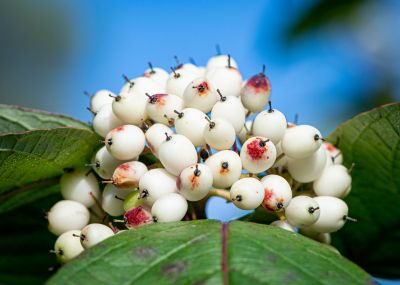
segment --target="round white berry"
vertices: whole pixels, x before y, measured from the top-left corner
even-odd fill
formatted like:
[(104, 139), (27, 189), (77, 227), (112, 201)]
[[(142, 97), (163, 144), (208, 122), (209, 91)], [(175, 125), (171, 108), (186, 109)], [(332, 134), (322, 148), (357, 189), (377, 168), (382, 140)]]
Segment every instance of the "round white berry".
[(79, 202), (87, 207), (92, 207), (95, 203), (95, 199), (99, 199), (100, 195), (100, 191), (98, 181), (93, 173), (88, 173), (88, 171), (84, 169), (85, 170), (75, 170), (71, 172), (63, 174), (60, 181), (60, 188), (61, 194), (65, 200), (71, 200)]
[(103, 89), (96, 92), (90, 99), (90, 111), (94, 113), (94, 114), (98, 113), (103, 106), (110, 104), (113, 102), (113, 97), (117, 96), (112, 92), (108, 90)]
[(142, 124), (147, 118), (146, 108), (148, 100), (147, 96), (143, 93), (135, 92), (129, 93), (122, 93), (118, 96), (116, 96), (112, 104), (113, 113), (117, 116), (116, 117), (126, 124), (138, 125), (138, 126)]
[(319, 203), (311, 197), (305, 196), (297, 196), (292, 198), (289, 204), (285, 210), (285, 215), (288, 222), (294, 226), (298, 227), (302, 227), (309, 226), (316, 222), (320, 216), (320, 212)]
[(230, 149), (235, 142), (236, 138), (235, 130), (231, 124), (224, 119), (218, 118), (211, 121), (210, 119), (208, 126), (207, 124), (203, 131), (203, 135), (205, 140), (208, 145), (217, 150), (223, 150)]
[(269, 109), (271, 110), (266, 110), (259, 113), (256, 117), (254, 121), (252, 131), (253, 135), (258, 136), (262, 136), (270, 139), (275, 145), (279, 143), (282, 139), (285, 134), (287, 126), (287, 122), (285, 116), (281, 112), (276, 109)]
[(234, 128), (236, 133), (239, 133), (243, 127), (245, 123), (245, 111), (243, 106), (239, 98), (230, 96), (222, 96), (221, 94), (221, 99), (216, 103), (212, 109), (211, 114), (211, 119), (222, 118), (229, 122)]
[(316, 195), (321, 196), (331, 196), (340, 198), (344, 198), (344, 196), (348, 191), (349, 187), (351, 187), (351, 183), (352, 179), (347, 170), (344, 166), (340, 165), (332, 165), (325, 168), (322, 173), (320, 177), (313, 182), (313, 188)]
[(167, 125), (173, 125), (177, 114), (173, 111), (177, 110), (181, 110), (183, 107), (183, 103), (182, 99), (175, 95), (171, 94), (155, 94), (150, 96), (149, 95), (146, 111), (148, 115), (153, 121)]
[(232, 186), (230, 190), (230, 196), (233, 202), (238, 208), (246, 210), (251, 210), (256, 208), (261, 205), (264, 198), (264, 188), (262, 184), (258, 179), (252, 178), (242, 178), (235, 182)]
[(177, 185), (179, 193), (185, 197), (189, 201), (197, 201), (203, 199), (207, 195), (211, 188), (213, 183), (213, 175), (211, 169), (207, 165), (203, 164), (197, 164), (188, 167), (183, 170), (179, 176), (177, 180)]
[(111, 184), (107, 184), (103, 191), (102, 196), (102, 207), (105, 212), (112, 216), (119, 216), (123, 214), (124, 210), (123, 206), (125, 197), (131, 193), (135, 189), (120, 189)]
[(322, 147), (310, 156), (306, 158), (302, 159), (296, 159), (288, 158), (288, 162), (287, 164), (288, 170), (291, 176), (297, 181), (302, 183), (306, 183), (311, 182), (317, 179), (322, 173), (325, 167), (326, 161), (326, 155), (325, 151)]
[(269, 225), (273, 226), (278, 227), (285, 230), (292, 232), (296, 232), (296, 231), (295, 227), (294, 227), (285, 220), (276, 220)]
[(232, 67), (218, 67), (220, 68), (215, 68), (209, 71), (206, 76), (211, 85), (217, 90), (218, 88), (224, 96), (232, 96), (239, 97), (241, 91), (243, 79), (240, 73), (236, 68)]
[(186, 213), (188, 208), (187, 202), (185, 198), (179, 194), (175, 193), (170, 193), (161, 197), (155, 201), (151, 209), (151, 213), (153, 218), (156, 222), (173, 222), (182, 220)]
[(263, 185), (265, 193), (264, 198), (262, 205), (267, 209), (274, 212), (283, 210), (287, 207), (290, 202), (292, 198), (292, 191), (290, 186), (288, 182), (282, 176), (270, 174), (262, 178), (261, 182)]
[(165, 142), (161, 144), (158, 150), (159, 159), (167, 171), (176, 176), (178, 176), (184, 168), (185, 168), (196, 163), (198, 158), (196, 150), (194, 146), (190, 140), (184, 136), (178, 134), (174, 134), (170, 136), (166, 136)]
[(144, 134), (142, 130), (136, 126), (132, 125), (124, 125), (114, 129), (108, 133), (105, 139), (106, 146), (111, 155), (118, 159), (123, 160), (129, 160), (133, 159), (141, 154), (145, 146), (145, 138)]
[(93, 223), (86, 226), (81, 230), (80, 240), (81, 240), (82, 245), (85, 249), (89, 248), (93, 246), (114, 235), (114, 233), (111, 228), (108, 227), (102, 224), (97, 223)]
[(157, 168), (147, 171), (141, 178), (139, 182), (140, 197), (144, 202), (146, 206), (152, 206), (155, 201), (164, 195), (175, 192), (177, 191), (176, 182), (176, 177), (169, 173), (163, 168)]
[(112, 104), (107, 104), (102, 107), (97, 113), (94, 117), (92, 122), (94, 131), (99, 135), (102, 137), (105, 137), (109, 131), (121, 125), (123, 125), (123, 122), (117, 118), (113, 112), (112, 108)]
[(197, 76), (201, 76), (202, 74), (202, 70), (199, 69), (198, 66), (195, 65), (191, 63), (184, 63), (186, 64), (182, 64), (174, 71), (178, 72), (182, 72), (181, 71), (185, 72), (189, 72), (195, 74)]
[(192, 142), (194, 146), (204, 146), (206, 143), (203, 134), (204, 129), (208, 122), (205, 118), (207, 116), (203, 112), (197, 109), (191, 108), (186, 108), (181, 111), (177, 111), (178, 115), (175, 121), (175, 128), (177, 133), (185, 136)]
[(200, 78), (196, 78), (188, 84), (183, 94), (183, 100), (186, 107), (196, 108), (206, 113), (210, 111), (218, 99), (218, 95), (215, 90), (210, 84), (207, 79), (203, 77), (198, 77)]
[(210, 168), (213, 175), (213, 186), (217, 188), (228, 188), (235, 182), (239, 179), (242, 171), (242, 164), (239, 156), (236, 152), (229, 150), (224, 150), (216, 153), (209, 157), (204, 163)]
[(61, 263), (64, 264), (70, 261), (76, 257), (85, 250), (84, 249), (81, 244), (79, 237), (81, 234), (81, 230), (72, 230), (65, 232), (58, 237), (55, 243), (54, 248), (54, 252), (57, 256), (57, 260)]
[(295, 159), (302, 159), (310, 156), (316, 152), (320, 147), (322, 143), (322, 137), (320, 132), (315, 128), (311, 126), (307, 125), (299, 125), (294, 127), (286, 129), (285, 133), (282, 140), (282, 148), (284, 153), (289, 157)]
[(148, 145), (153, 154), (157, 157), (158, 157), (158, 149), (160, 145), (164, 142), (166, 138), (166, 133), (169, 137), (170, 136), (174, 133), (173, 132), (170, 128), (163, 124), (157, 123), (155, 124), (154, 124), (146, 131), (145, 136)]
[(92, 165), (91, 165), (93, 169), (101, 178), (106, 179), (110, 179), (112, 176), (114, 171), (117, 166), (123, 163), (123, 161), (117, 159), (112, 156), (108, 151), (106, 147), (107, 146), (104, 146), (98, 150), (95, 155), (92, 159)]
[(268, 104), (271, 92), (271, 86), (269, 80), (263, 72), (252, 77), (248, 80), (246, 82), (242, 88), (241, 93), (241, 100), (245, 108), (254, 113), (261, 111)]
[(54, 205), (47, 214), (49, 225), (49, 229), (52, 233), (56, 235), (60, 235), (65, 232), (72, 230), (79, 230), (88, 224), (90, 216), (88, 209), (82, 204), (78, 202), (70, 200), (61, 200)]
[(335, 197), (325, 196), (321, 196), (313, 198), (318, 204), (320, 208), (320, 213), (319, 217), (315, 223), (308, 227), (312, 230), (321, 233), (331, 233), (337, 231), (344, 226), (348, 213), (348, 207), (346, 203), (340, 199)]
[(152, 67), (148, 69), (144, 72), (143, 76), (148, 78), (152, 80), (159, 85), (164, 89), (166, 88), (166, 84), (169, 77), (169, 76), (168, 72), (161, 68), (157, 67), (154, 67), (150, 66)]
[(127, 80), (127, 78), (125, 78), (126, 82), (123, 86), (120, 91), (120, 94), (125, 94), (130, 93), (128, 94), (136, 93), (143, 94), (143, 95), (147, 93), (152, 94), (162, 93), (164, 92), (164, 88), (163, 88), (158, 84), (149, 78), (145, 77), (138, 77), (133, 79)]
[(143, 174), (147, 172), (148, 170), (147, 166), (143, 163), (138, 161), (130, 161), (132, 162), (127, 162), (120, 165), (116, 168), (113, 174), (112, 178), (112, 182), (116, 187), (121, 188), (135, 188), (139, 186), (139, 181)]
[(199, 76), (198, 72), (197, 74), (189, 70), (176, 70), (170, 74), (166, 84), (166, 92), (169, 94), (173, 94), (181, 98), (183, 97), (184, 92), (186, 88), (192, 80)]
[(237, 63), (233, 57), (226, 55), (218, 55), (211, 57), (208, 61), (206, 67), (207, 71), (209, 71), (213, 69), (223, 67), (227, 67), (228, 65), (228, 58), (230, 61), (230, 66), (231, 66), (237, 69), (238, 67)]
[(262, 137), (252, 137), (247, 140), (243, 145), (240, 152), (240, 157), (242, 162), (243, 168), (252, 173), (259, 173), (265, 171), (270, 168), (274, 164), (276, 157), (276, 149), (273, 143), (269, 139)]

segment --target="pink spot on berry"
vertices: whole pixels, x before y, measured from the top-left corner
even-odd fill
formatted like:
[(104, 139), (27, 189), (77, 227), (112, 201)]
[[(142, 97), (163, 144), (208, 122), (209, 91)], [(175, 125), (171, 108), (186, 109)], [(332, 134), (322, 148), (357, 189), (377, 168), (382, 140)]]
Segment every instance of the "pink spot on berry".
[(124, 126), (121, 126), (114, 129), (115, 132), (120, 132), (124, 130)]
[(337, 149), (330, 143), (325, 143), (324, 145), (326, 150), (330, 152), (333, 152)]
[(147, 77), (147, 78), (151, 77), (151, 76), (150, 72), (144, 72), (143, 77)]
[(260, 145), (261, 138), (255, 138), (254, 140), (247, 145), (247, 153), (250, 157), (250, 158), (254, 160), (258, 160), (262, 159), (265, 152), (268, 151), (268, 147), (266, 145), (264, 146)]
[(267, 92), (269, 92), (271, 88), (269, 80), (264, 74), (259, 74), (250, 78), (246, 83), (246, 87), (252, 90), (254, 94), (260, 94), (258, 93), (264, 94)]
[(203, 96), (203, 95), (207, 94), (208, 90), (209, 90), (209, 86), (207, 82), (205, 81), (196, 86), (197, 91), (199, 96)]
[(124, 215), (124, 218), (125, 224), (128, 228), (132, 228), (140, 226), (152, 222), (152, 217), (150, 213), (142, 207), (140, 206), (127, 211)]
[(195, 187), (196, 189), (199, 185), (199, 177), (193, 174), (189, 177), (191, 188), (191, 190), (194, 190)]
[(262, 206), (271, 211), (272, 211), (276, 210), (271, 206), (271, 201), (274, 194), (269, 188), (265, 188), (264, 191), (265, 192), (263, 201)]
[(117, 170), (128, 171), (130, 169), (130, 165), (127, 163), (123, 163), (125, 164), (122, 164), (117, 167), (119, 169)]
[(152, 99), (155, 104), (159, 106), (164, 106), (166, 103), (166, 101), (165, 97), (169, 94), (154, 94), (153, 96), (152, 94)]

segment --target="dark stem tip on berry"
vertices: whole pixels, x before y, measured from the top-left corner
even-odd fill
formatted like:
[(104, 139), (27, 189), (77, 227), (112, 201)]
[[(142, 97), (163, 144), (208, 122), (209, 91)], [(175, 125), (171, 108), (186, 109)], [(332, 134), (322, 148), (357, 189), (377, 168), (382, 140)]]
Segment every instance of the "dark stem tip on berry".
[(86, 90), (83, 91), (83, 92), (85, 96), (91, 97), (92, 95)]
[(109, 138), (107, 141), (107, 144), (110, 146), (113, 144), (112, 139), (113, 138)]
[(220, 97), (220, 100), (223, 102), (225, 102), (227, 98), (225, 97), (227, 96), (223, 96), (220, 90), (218, 89), (216, 90)]
[(209, 157), (209, 154), (207, 150), (205, 149), (201, 149), (200, 154), (201, 159), (204, 161)]
[(168, 141), (172, 139), (172, 136), (169, 136), (167, 132), (165, 132), (166, 137), (166, 141)]
[(115, 99), (116, 102), (117, 100), (117, 102), (121, 100), (121, 96), (120, 95), (114, 96), (116, 95), (109, 94), (109, 98), (110, 97)]
[(268, 102), (269, 107), (268, 112), (270, 113), (274, 112), (274, 109), (272, 107), (272, 103), (270, 99)]
[(124, 199), (116, 195), (114, 195), (114, 198), (121, 201), (124, 201)]
[(153, 74), (155, 73), (155, 69), (154, 71), (153, 66), (151, 62), (149, 60), (148, 65), (150, 69), (150, 73)]
[(85, 108), (94, 115), (96, 115), (96, 111), (95, 113), (90, 107)]
[(174, 114), (175, 112), (178, 116), (178, 118), (182, 118), (184, 115), (184, 113), (182, 112), (177, 111), (179, 110), (174, 110)]
[(134, 84), (134, 82), (129, 79), (128, 76), (127, 77), (124, 73), (122, 76), (125, 81), (130, 84), (130, 89)]
[(314, 207), (316, 208), (312, 207), (309, 207), (308, 210), (309, 213), (312, 214), (316, 211), (319, 210), (319, 207)]
[(205, 118), (209, 123), (209, 128), (211, 129), (215, 127), (215, 122), (211, 121), (209, 117), (207, 116), (205, 116)]
[(141, 191), (138, 197), (138, 199), (142, 199), (148, 196), (149, 195), (148, 190), (145, 189)]
[(222, 161), (221, 166), (223, 169), (228, 169), (229, 167), (229, 163), (227, 162), (223, 162)]
[(201, 172), (198, 168), (198, 164), (196, 164), (194, 172), (194, 175), (197, 177), (201, 175)]
[(242, 201), (242, 195), (238, 195), (232, 200), (235, 200), (239, 202)]
[(175, 77), (176, 79), (180, 77), (180, 73), (176, 72), (175, 68), (171, 67), (170, 68), (174, 75), (174, 79)]
[(231, 57), (229, 53), (228, 56), (228, 63), (227, 67), (230, 68), (231, 68)]
[(264, 63), (262, 66), (262, 70), (261, 75), (264, 75), (265, 76), (266, 65)]
[(271, 140), (269, 139), (264, 140), (260, 139), (259, 144), (260, 147), (265, 147), (267, 142), (268, 142)]
[(153, 216), (152, 218), (153, 222), (157, 223), (158, 220), (156, 216)]
[(294, 117), (294, 124), (297, 125), (299, 120), (299, 115), (297, 112)]
[(283, 207), (283, 203), (279, 202), (276, 204), (276, 206), (278, 209), (282, 209)]
[(314, 135), (314, 139), (315, 141), (322, 140), (320, 141), (324, 141), (326, 140), (319, 135), (317, 134)]
[(149, 93), (145, 93), (145, 94), (149, 99), (149, 103), (152, 104), (156, 103), (157, 101), (157, 96), (151, 95)]
[(192, 64), (197, 66), (196, 62), (193, 57), (189, 57), (189, 62)]

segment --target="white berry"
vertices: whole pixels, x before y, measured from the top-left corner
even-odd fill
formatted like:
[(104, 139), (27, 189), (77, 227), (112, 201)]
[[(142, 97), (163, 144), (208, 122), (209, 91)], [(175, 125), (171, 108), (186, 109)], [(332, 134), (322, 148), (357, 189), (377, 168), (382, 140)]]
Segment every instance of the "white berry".
[(286, 208), (290, 202), (292, 198), (292, 191), (290, 186), (288, 182), (282, 176), (276, 175), (271, 174), (267, 175), (260, 180), (263, 185), (265, 193), (263, 202), (262, 206), (271, 211), (280, 211)]
[(240, 152), (240, 157), (242, 162), (243, 168), (247, 170), (251, 173), (259, 173), (265, 171), (270, 168), (274, 164), (276, 157), (276, 149), (274, 145), (268, 138), (262, 137), (251, 137), (244, 143)]
[(288, 158), (288, 162), (287, 164), (288, 170), (291, 176), (297, 181), (302, 183), (306, 183), (311, 182), (317, 179), (322, 173), (325, 167), (326, 161), (326, 154), (324, 149), (321, 147), (315, 153), (308, 157), (303, 159), (296, 159)]
[(158, 168), (147, 171), (141, 178), (139, 182), (139, 187), (141, 194), (140, 196), (141, 198), (147, 206), (152, 206), (155, 201), (164, 195), (175, 192), (177, 191), (176, 182), (176, 177), (169, 173), (165, 169), (159, 168)]
[(346, 193), (348, 195), (348, 190), (351, 185), (352, 180), (350, 175), (345, 167), (341, 165), (334, 164), (325, 168), (322, 173), (320, 177), (313, 182), (313, 188), (316, 195), (321, 196), (331, 196), (340, 198), (344, 198)]
[(320, 215), (320, 210), (318, 202), (312, 198), (307, 196), (297, 196), (292, 198), (289, 204), (285, 210), (285, 215), (288, 222), (294, 226), (298, 227), (302, 227), (309, 226), (315, 223), (318, 219)]
[(121, 120), (124, 124), (141, 125), (147, 118), (146, 105), (147, 107), (148, 97), (144, 93), (134, 92), (129, 93), (122, 93), (118, 96), (116, 96), (112, 104), (113, 113), (115, 114), (117, 118)]
[(315, 128), (311, 126), (307, 125), (299, 125), (294, 127), (286, 129), (285, 133), (282, 140), (282, 148), (284, 153), (289, 157), (295, 159), (302, 159), (310, 156), (316, 152), (320, 147), (322, 143), (322, 137), (320, 132)]
[(348, 207), (346, 203), (340, 199), (335, 197), (325, 196), (321, 196), (313, 198), (318, 204), (320, 209), (320, 213), (319, 217), (315, 223), (308, 227), (312, 230), (321, 233), (330, 233), (338, 231), (339, 229), (343, 227), (346, 221), (348, 213)]
[(222, 118), (229, 122), (234, 128), (236, 133), (239, 133), (243, 127), (245, 123), (245, 111), (243, 106), (239, 98), (230, 96), (222, 96), (221, 94), (221, 99), (215, 104), (211, 111), (211, 119)]
[(203, 135), (203, 131), (208, 122), (205, 118), (207, 116), (203, 112), (197, 109), (191, 108), (186, 108), (180, 111), (177, 111), (178, 115), (175, 121), (175, 127), (177, 133), (185, 136), (192, 142), (194, 146), (205, 146), (206, 142)]
[(207, 165), (203, 164), (197, 164), (188, 167), (183, 170), (179, 176), (177, 180), (177, 184), (179, 193), (185, 197), (189, 201), (197, 201), (203, 199), (209, 192), (212, 186), (213, 182), (213, 175), (211, 169)]
[(102, 224), (95, 223), (85, 226), (81, 231), (81, 237), (80, 237), (82, 245), (85, 249), (89, 248), (93, 246), (114, 235), (114, 233), (111, 228), (108, 227)]
[(144, 134), (142, 130), (136, 126), (132, 125), (124, 125), (114, 129), (108, 133), (105, 139), (106, 146), (111, 155), (120, 160), (131, 160), (135, 158), (141, 154), (145, 146), (145, 138)]
[(112, 182), (116, 187), (121, 188), (134, 188), (138, 187), (140, 178), (145, 174), (148, 170), (147, 166), (143, 163), (138, 161), (130, 161), (132, 162), (127, 162), (120, 165), (116, 168), (113, 174), (112, 178)]
[(241, 209), (248, 210), (254, 209), (261, 205), (263, 201), (264, 197), (264, 188), (262, 183), (258, 179), (252, 178), (242, 178), (233, 184), (230, 190), (230, 196), (233, 202), (237, 207)]
[(218, 55), (211, 57), (208, 61), (206, 67), (207, 71), (209, 71), (216, 68), (224, 67), (228, 66), (228, 58), (230, 61), (230, 65), (235, 68), (239, 68), (238, 67), (237, 63), (233, 57), (226, 55)]
[(148, 145), (153, 154), (157, 157), (158, 157), (158, 149), (160, 145), (164, 142), (166, 138), (166, 133), (169, 137), (170, 136), (174, 133), (173, 132), (170, 128), (163, 124), (157, 123), (155, 124), (154, 124), (146, 131), (145, 136)]
[(203, 131), (203, 135), (207, 144), (213, 148), (217, 150), (223, 150), (230, 149), (235, 142), (236, 138), (235, 130), (229, 122), (224, 119), (216, 118), (217, 119), (210, 120), (208, 125), (206, 125)]
[(198, 77), (200, 78), (196, 78), (188, 84), (183, 94), (183, 100), (186, 107), (196, 108), (206, 113), (210, 111), (214, 105), (218, 100), (219, 97), (214, 88), (210, 84), (207, 79), (203, 77)]
[(92, 207), (95, 203), (95, 199), (99, 199), (100, 195), (100, 191), (98, 181), (93, 173), (88, 173), (88, 171), (84, 169), (85, 170), (75, 170), (71, 172), (63, 174), (60, 181), (60, 190), (62, 195), (65, 200), (71, 200), (79, 202), (87, 207)]
[(170, 74), (166, 84), (166, 92), (169, 94), (173, 94), (181, 98), (182, 98), (186, 88), (192, 80), (199, 76), (198, 72), (197, 74), (189, 70), (176, 70)]
[(160, 146), (158, 150), (159, 159), (167, 171), (176, 176), (178, 176), (184, 168), (185, 168), (196, 163), (198, 158), (196, 150), (194, 146), (190, 140), (184, 136), (179, 134), (175, 134), (170, 136), (166, 136), (165, 140)]
[(113, 102), (113, 97), (115, 97), (114, 93), (108, 90), (103, 89), (96, 92), (90, 99), (90, 111), (94, 113), (94, 114), (98, 113), (103, 106), (110, 104)]
[(146, 107), (146, 111), (148, 115), (153, 121), (167, 125), (173, 125), (177, 114), (173, 111), (177, 110), (181, 110), (183, 107), (183, 103), (182, 99), (175, 95), (171, 94), (167, 94), (163, 93), (165, 94), (160, 94), (148, 95), (148, 102)]
[(92, 165), (91, 165), (93, 169), (101, 178), (106, 179), (110, 179), (112, 176), (114, 171), (117, 166), (123, 163), (123, 161), (115, 158), (109, 153), (106, 147), (107, 146), (104, 146), (98, 150), (95, 155), (92, 159)]
[(81, 244), (79, 237), (81, 234), (81, 230), (72, 230), (65, 232), (58, 237), (55, 243), (54, 248), (54, 253), (56, 254), (57, 258), (60, 263), (64, 264), (70, 261), (75, 258), (84, 251), (84, 249)]
[(216, 89), (219, 89), (224, 96), (232, 96), (239, 97), (241, 91), (243, 79), (240, 73), (236, 68), (232, 67), (218, 67), (220, 68), (215, 68), (207, 72), (206, 76), (211, 85)]
[(260, 111), (268, 104), (271, 92), (271, 86), (269, 80), (263, 72), (254, 76), (247, 80), (243, 87), (241, 91), (241, 99), (243, 104), (245, 108), (254, 113)]
[(229, 150), (224, 150), (214, 154), (208, 158), (204, 163), (210, 168), (213, 175), (213, 186), (217, 188), (228, 188), (235, 182), (239, 179), (242, 171), (242, 164), (239, 156), (236, 152)]
[(155, 201), (151, 209), (151, 213), (153, 217), (156, 222), (173, 222), (182, 220), (186, 213), (188, 208), (187, 202), (185, 198), (179, 194), (175, 193), (170, 193), (161, 197)]
[(123, 122), (117, 118), (113, 112), (112, 108), (112, 104), (107, 104), (102, 107), (97, 113), (94, 117), (92, 122), (94, 131), (99, 135), (102, 137), (105, 137), (109, 131), (121, 125), (123, 125)]
[(70, 200), (61, 200), (54, 205), (47, 214), (47, 218), (49, 223), (49, 229), (52, 233), (56, 235), (60, 235), (65, 232), (72, 230), (80, 230), (88, 224), (90, 216), (88, 209), (82, 204), (78, 202)]
[(143, 95), (147, 93), (152, 94), (162, 93), (164, 92), (164, 88), (163, 88), (158, 84), (149, 78), (145, 77), (138, 77), (133, 79), (127, 80), (129, 79), (125, 78), (126, 82), (123, 86), (120, 91), (120, 94), (129, 94), (136, 93), (143, 94)]
[(168, 72), (161, 68), (157, 67), (152, 67), (152, 66), (144, 72), (143, 76), (148, 78), (152, 80), (159, 85), (164, 89), (166, 88), (166, 84), (169, 76)]
[(111, 184), (107, 184), (105, 188), (104, 189), (102, 196), (102, 207), (105, 212), (112, 216), (119, 216), (123, 214), (124, 212), (124, 208), (123, 206), (125, 197), (131, 193), (134, 189), (120, 189)]
[(281, 112), (276, 109), (269, 109), (271, 110), (266, 110), (259, 113), (256, 117), (253, 123), (252, 131), (253, 135), (257, 136), (261, 136), (269, 138), (275, 145), (279, 143), (282, 139), (285, 134), (287, 126), (287, 122), (285, 116)]

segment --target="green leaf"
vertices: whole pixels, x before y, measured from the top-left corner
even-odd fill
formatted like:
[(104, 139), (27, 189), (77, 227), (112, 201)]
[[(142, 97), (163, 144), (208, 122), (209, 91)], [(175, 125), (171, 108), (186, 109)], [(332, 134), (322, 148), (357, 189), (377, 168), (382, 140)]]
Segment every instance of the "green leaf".
[(54, 193), (58, 191), (58, 178), (66, 169), (82, 167), (86, 164), (99, 144), (100, 137), (90, 130), (86, 124), (64, 116), (52, 114), (40, 111), (26, 109), (12, 106), (0, 105), (0, 213), (8, 211)]
[(355, 166), (352, 176), (353, 180), (351, 194), (346, 198), (349, 208), (349, 215), (358, 219), (358, 223), (347, 223), (345, 227), (334, 235), (334, 242), (346, 256), (374, 275), (389, 278), (400, 278), (400, 272), (400, 214), (400, 103), (383, 106), (361, 114), (339, 126), (328, 139), (334, 143), (337, 142), (344, 156), (344, 164), (348, 167), (355, 162)]
[(38, 199), (36, 202), (7, 213), (0, 214), (0, 227), (2, 230), (0, 237), (0, 284), (15, 284), (24, 285), (42, 284), (53, 274), (48, 269), (57, 265), (55, 256), (48, 251), (53, 248), (56, 237), (47, 230), (47, 222), (45, 218), (45, 212), (49, 210), (52, 205), (61, 198), (59, 193), (49, 195), (45, 198)]
[(199, 221), (170, 223), (145, 226), (119, 234), (86, 251), (75, 260), (63, 267), (46, 283), (51, 285), (62, 284), (227, 284), (366, 284), (373, 282), (368, 274), (351, 262), (321, 244), (295, 233), (288, 232), (275, 227), (239, 221), (225, 224), (214, 221), (199, 220)]
[(88, 129), (87, 124), (66, 116), (46, 112), (37, 110), (28, 109), (16, 106), (4, 105), (0, 105), (0, 134), (21, 132), (36, 129), (49, 129), (59, 127), (71, 127)]

